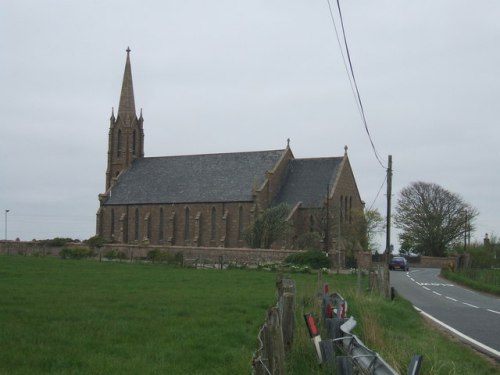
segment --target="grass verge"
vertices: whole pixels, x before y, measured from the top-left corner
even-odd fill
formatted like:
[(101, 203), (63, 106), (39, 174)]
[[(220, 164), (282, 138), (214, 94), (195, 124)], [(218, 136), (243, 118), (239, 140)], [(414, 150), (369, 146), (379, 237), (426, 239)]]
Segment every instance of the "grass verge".
[[(413, 354), (423, 355), (424, 359), (420, 374), (437, 375), (499, 374), (500, 370), (499, 364), (481, 355), (471, 348), (450, 338), (450, 336), (430, 323), (415, 310), (410, 303), (399, 297), (391, 301), (365, 291), (366, 279), (363, 280), (362, 292), (357, 292), (355, 275), (328, 275), (323, 277), (323, 282), (329, 282), (331, 292), (339, 292), (348, 301), (348, 316), (354, 316), (358, 323), (353, 332), (371, 349), (377, 351), (398, 373), (405, 374)], [(328, 374), (317, 365), (313, 348), (303, 321), (302, 313), (313, 312), (320, 319), (320, 303), (317, 297), (320, 282), (315, 281), (316, 286), (311, 289), (311, 279), (306, 279), (307, 275), (293, 275), (297, 280), (298, 290), (297, 307), (297, 335), (288, 364), (287, 374)]]
[(478, 269), (466, 270), (454, 272), (448, 269), (441, 269), (441, 275), (447, 279), (463, 285), (467, 286), (476, 290), (481, 291), (500, 296), (500, 269)]

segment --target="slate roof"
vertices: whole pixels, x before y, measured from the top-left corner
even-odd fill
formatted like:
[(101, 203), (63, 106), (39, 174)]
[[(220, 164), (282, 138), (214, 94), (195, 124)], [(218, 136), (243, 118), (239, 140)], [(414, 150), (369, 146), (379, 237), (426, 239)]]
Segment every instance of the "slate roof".
[(111, 196), (106, 200), (105, 205), (139, 204), (218, 202), (252, 201), (252, 187), (257, 183), (259, 187), (264, 181), (266, 170), (272, 170), (286, 150), (273, 150), (269, 151), (196, 155), (140, 158), (134, 161), (131, 167), (123, 172), (116, 183), (111, 189)]
[(273, 204), (286, 203), (293, 207), (298, 202), (302, 202), (302, 207), (309, 208), (323, 206), (329, 183), (331, 188), (340, 170), (340, 166), (343, 159), (342, 157), (331, 157), (329, 158), (295, 159), (290, 161), (283, 179), (280, 191), (273, 202)]

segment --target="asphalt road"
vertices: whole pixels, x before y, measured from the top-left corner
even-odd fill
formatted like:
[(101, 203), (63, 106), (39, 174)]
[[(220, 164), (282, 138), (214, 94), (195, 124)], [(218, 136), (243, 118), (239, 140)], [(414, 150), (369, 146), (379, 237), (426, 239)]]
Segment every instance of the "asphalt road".
[(391, 285), (395, 288), (396, 292), (408, 300), (416, 307), (425, 313), (445, 324), (447, 329), (451, 328), (452, 333), (462, 339), (470, 342), (480, 350), (500, 359), (500, 298), (473, 291), (457, 285), (450, 281), (438, 277), (439, 269), (414, 268), (408, 272), (400, 271), (391, 271), (390, 277)]

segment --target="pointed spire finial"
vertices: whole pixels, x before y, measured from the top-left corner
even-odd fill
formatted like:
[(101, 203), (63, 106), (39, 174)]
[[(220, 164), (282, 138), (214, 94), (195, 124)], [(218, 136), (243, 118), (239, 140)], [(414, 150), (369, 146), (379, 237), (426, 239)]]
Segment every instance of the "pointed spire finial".
[(131, 51), (130, 47), (127, 47), (126, 51), (127, 53), (128, 56)]
[(348, 146), (346, 145), (344, 146), (345, 154), (343, 155), (347, 155)]
[(123, 77), (122, 88), (120, 97), (120, 101), (118, 109), (118, 116), (124, 119), (128, 117), (132, 118), (132, 119), (136, 117), (134, 96), (132, 78), (130, 59), (129, 53), (131, 52), (129, 46), (126, 51), (127, 53), (125, 68)]
[(290, 138), (287, 138), (287, 148), (289, 148), (290, 144)]

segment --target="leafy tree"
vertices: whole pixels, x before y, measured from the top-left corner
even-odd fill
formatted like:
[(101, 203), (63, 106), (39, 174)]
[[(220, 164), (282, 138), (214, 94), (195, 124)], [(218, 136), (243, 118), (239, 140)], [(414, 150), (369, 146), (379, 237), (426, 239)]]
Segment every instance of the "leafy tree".
[[(366, 215), (361, 209), (353, 209), (348, 216), (341, 220), (336, 210), (332, 209), (329, 210), (328, 219), (326, 207), (322, 210), (318, 210), (313, 216), (311, 229), (318, 234), (323, 239), (322, 250), (326, 251), (326, 237), (339, 241), (343, 247), (347, 252), (348, 256), (354, 256), (354, 253), (360, 249), (368, 249), (368, 224), (370, 223), (370, 228), (374, 228), (372, 222), (368, 222)], [(370, 218), (375, 216), (371, 214)]]
[(103, 247), (106, 242), (106, 240), (102, 237), (96, 235), (96, 236), (91, 237), (87, 240), (85, 241), (88, 246), (93, 249), (98, 249), (102, 247)]
[(424, 255), (445, 256), (447, 250), (456, 245), (466, 234), (474, 229), (473, 220), (478, 215), (478, 211), (456, 194), (449, 191), (434, 183), (414, 182), (400, 192), (395, 209), (394, 223), (402, 232), (399, 236), (401, 244), (401, 250), (406, 252), (410, 251)]
[(281, 204), (267, 209), (256, 219), (254, 223), (245, 234), (245, 239), (248, 245), (254, 248), (270, 248), (275, 241), (283, 238), (287, 235), (289, 228), (286, 218), (289, 214), (290, 210), (289, 206), (285, 204)]
[[(362, 249), (369, 249), (368, 223), (366, 213), (359, 209), (353, 209), (349, 217), (339, 223), (338, 220), (334, 218), (333, 223), (333, 229), (332, 234), (336, 236), (340, 235), (340, 240), (346, 252), (346, 256), (349, 258), (353, 258), (356, 252)], [(340, 224), (340, 230), (338, 229)]]
[(366, 233), (368, 248), (369, 251), (373, 253), (378, 249), (379, 245), (375, 238), (379, 234), (384, 231), (385, 227), (384, 219), (380, 213), (377, 209), (367, 209), (365, 211), (366, 229)]
[(305, 233), (301, 234), (297, 239), (296, 248), (302, 250), (318, 250), (316, 251), (322, 250), (323, 246), (323, 241), (321, 235), (315, 231)]

